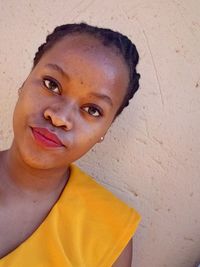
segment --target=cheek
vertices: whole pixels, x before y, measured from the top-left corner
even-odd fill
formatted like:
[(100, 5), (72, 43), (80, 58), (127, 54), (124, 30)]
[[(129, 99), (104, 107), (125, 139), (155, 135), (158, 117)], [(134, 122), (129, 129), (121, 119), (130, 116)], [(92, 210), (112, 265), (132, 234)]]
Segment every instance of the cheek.
[(15, 106), (14, 112), (13, 115), (13, 125), (15, 128), (20, 126), (22, 127), (27, 125), (29, 118), (31, 118), (35, 113), (40, 114), (40, 111), (42, 111), (42, 105), (44, 105), (44, 103), (43, 99), (30, 91), (25, 89), (21, 95), (20, 96)]
[(44, 90), (40, 81), (40, 80), (35, 79), (37, 80), (31, 81), (25, 85), (24, 89), (21, 100), (22, 100), (24, 107), (28, 110), (34, 110), (36, 111), (41, 109), (41, 108), (45, 103), (46, 99), (45, 90)]
[(26, 108), (25, 110), (24, 105), (22, 99), (22, 97), (21, 94), (15, 106), (15, 107), (13, 115), (13, 125), (16, 126), (21, 125), (23, 121), (23, 118), (26, 113), (25, 112)]
[(94, 125), (84, 121), (83, 124), (77, 124), (76, 127), (76, 136), (78, 143), (82, 145), (84, 147), (93, 147), (96, 143), (100, 141), (101, 137), (105, 135), (110, 125), (108, 122), (98, 122)]

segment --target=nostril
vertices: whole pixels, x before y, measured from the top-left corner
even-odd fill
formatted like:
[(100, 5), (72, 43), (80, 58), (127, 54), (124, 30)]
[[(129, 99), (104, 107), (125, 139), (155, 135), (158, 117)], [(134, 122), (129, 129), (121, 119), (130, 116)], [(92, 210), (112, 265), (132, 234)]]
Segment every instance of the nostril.
[(64, 126), (61, 126), (64, 131), (68, 131), (68, 129), (66, 125), (62, 125)]
[(51, 120), (51, 116), (50, 115), (46, 115), (44, 116), (46, 120)]
[(47, 120), (51, 120), (51, 117), (49, 113), (51, 112), (47, 109), (47, 110), (44, 111), (44, 118)]
[(67, 122), (61, 126), (63, 130), (68, 131), (72, 129), (72, 125), (71, 122)]
[(67, 131), (71, 130), (72, 126), (73, 123), (72, 123), (71, 119), (68, 118), (68, 116), (66, 116), (66, 114), (56, 112), (49, 109), (46, 109), (44, 112), (44, 116), (45, 120), (47, 120), (55, 126), (59, 127), (66, 131)]

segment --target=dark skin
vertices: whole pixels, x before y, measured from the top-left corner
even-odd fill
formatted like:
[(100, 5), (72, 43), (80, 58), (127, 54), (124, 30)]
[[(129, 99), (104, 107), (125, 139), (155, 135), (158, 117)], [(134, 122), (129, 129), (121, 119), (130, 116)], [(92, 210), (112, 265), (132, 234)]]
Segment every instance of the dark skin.
[[(5, 244), (0, 249), (0, 258), (11, 252), (32, 234), (43, 221), (59, 197), (69, 178), (69, 164), (80, 158), (105, 136), (125, 95), (129, 80), (127, 67), (123, 59), (113, 48), (105, 47), (99, 41), (87, 34), (69, 36), (58, 42), (48, 51), (44, 55), (23, 84), (13, 116), (13, 122), (14, 138), (10, 149), (0, 152), (0, 222), (1, 244)], [(35, 142), (30, 127), (43, 127), (55, 133), (63, 143), (63, 147), (51, 148), (45, 147)], [(132, 243), (131, 240), (113, 266), (131, 267)]]

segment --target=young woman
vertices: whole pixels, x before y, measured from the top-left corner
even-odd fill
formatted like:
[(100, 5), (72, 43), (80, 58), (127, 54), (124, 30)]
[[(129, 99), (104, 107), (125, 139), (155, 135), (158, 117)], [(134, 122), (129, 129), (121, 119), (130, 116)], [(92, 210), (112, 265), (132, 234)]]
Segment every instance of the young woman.
[(18, 101), (14, 110), (13, 121), (14, 138), (10, 149), (0, 152), (0, 267), (44, 266), (89, 267), (131, 266), (132, 248), (131, 238), (136, 230), (140, 217), (138, 213), (96, 182), (72, 163), (78, 159), (93, 147), (97, 142), (102, 142), (107, 131), (114, 120), (128, 104), (139, 86), (139, 75), (136, 71), (136, 66), (138, 62), (138, 55), (135, 45), (126, 37), (119, 33), (81, 23), (63, 25), (56, 28), (47, 38), (46, 43), (40, 46), (35, 56), (32, 70), (20, 89)]

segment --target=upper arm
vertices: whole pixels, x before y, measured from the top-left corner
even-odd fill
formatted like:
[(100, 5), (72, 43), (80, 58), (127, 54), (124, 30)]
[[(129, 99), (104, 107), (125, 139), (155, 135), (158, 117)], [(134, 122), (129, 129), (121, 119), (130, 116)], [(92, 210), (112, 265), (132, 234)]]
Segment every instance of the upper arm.
[(118, 258), (112, 266), (113, 267), (131, 267), (132, 259), (132, 239), (131, 239), (120, 255)]

